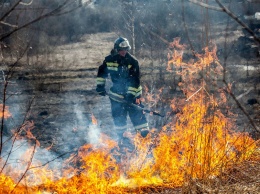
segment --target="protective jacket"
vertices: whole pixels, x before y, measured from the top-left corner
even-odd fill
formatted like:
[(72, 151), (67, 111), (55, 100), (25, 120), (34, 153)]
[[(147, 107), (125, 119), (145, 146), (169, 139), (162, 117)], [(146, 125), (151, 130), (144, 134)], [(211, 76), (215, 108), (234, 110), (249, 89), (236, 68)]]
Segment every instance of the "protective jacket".
[(110, 92), (109, 98), (110, 97), (112, 117), (113, 117), (115, 128), (118, 138), (123, 139), (123, 135), (127, 128), (127, 115), (129, 115), (131, 121), (136, 131), (140, 131), (144, 129), (148, 129), (148, 124), (145, 116), (143, 112), (128, 105), (124, 103), (123, 104), (121, 99), (127, 100), (130, 103), (134, 103), (136, 98), (140, 98), (142, 92), (142, 88), (140, 85), (140, 78), (139, 65), (137, 60), (133, 56), (128, 53), (123, 57), (118, 54), (113, 54), (111, 51), (111, 55), (107, 56), (103, 62), (103, 64), (99, 67), (97, 76), (96, 80), (97, 82), (97, 86), (96, 91), (101, 95), (105, 95), (106, 91), (105, 90), (106, 79), (110, 75), (113, 85), (110, 89), (109, 94)]
[[(126, 53), (125, 57), (123, 57), (118, 54), (113, 55), (113, 54), (110, 55), (106, 57), (102, 64), (99, 68), (96, 80), (97, 82), (97, 92), (103, 92), (105, 89), (106, 79), (110, 73), (110, 75), (113, 85), (110, 89), (110, 95), (114, 95), (118, 98), (129, 98), (134, 100), (136, 98), (140, 98), (142, 92), (142, 88), (140, 84), (140, 78), (139, 65), (137, 60), (135, 57), (128, 53)], [(117, 100), (112, 97), (110, 97), (114, 100)]]

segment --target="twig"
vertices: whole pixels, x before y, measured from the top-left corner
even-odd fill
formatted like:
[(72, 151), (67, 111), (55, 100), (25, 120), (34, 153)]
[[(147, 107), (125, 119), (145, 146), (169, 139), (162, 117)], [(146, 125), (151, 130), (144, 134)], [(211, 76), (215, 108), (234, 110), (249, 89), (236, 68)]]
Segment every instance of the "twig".
[[(18, 27), (10, 32), (6, 33), (1, 36), (0, 37), (0, 41), (8, 37), (17, 31), (22, 29), (41, 20), (48, 17), (54, 16), (56, 14), (61, 14), (62, 8), (64, 8), (69, 2), (69, 0), (66, 0), (65, 2), (56, 8), (49, 12), (43, 15), (42, 15), (35, 19), (19, 27)], [(15, 7), (8, 12), (8, 13), (12, 13), (11, 12)], [(1, 22), (2, 20), (3, 16), (0, 20)], [(64, 14), (63, 12), (62, 14)]]
[(3, 143), (3, 133), (2, 135), (3, 131), (3, 124), (4, 126), (3, 118), (2, 118), (1, 135), (0, 153), (0, 157), (2, 153), (2, 150), (4, 143), (8, 141), (12, 138), (14, 137), (14, 140), (13, 140), (11, 148), (9, 152), (6, 160), (0, 172), (1, 175), (1, 173), (5, 167), (10, 156), (12, 152), (13, 147), (18, 135), (24, 126), (25, 124), (26, 118), (28, 117), (29, 111), (33, 102), (34, 98), (30, 101), (30, 102), (25, 115), (22, 123), (18, 128), (16, 131), (15, 135), (13, 135)]
[(4, 82), (3, 93), (2, 109), (3, 110), (0, 110), (1, 111), (2, 111), (1, 125), (0, 134), (0, 158), (2, 154), (3, 143), (3, 139), (4, 125), (5, 114), (6, 102), (6, 94), (8, 85), (8, 81), (6, 81)]
[(171, 43), (159, 35), (155, 33), (149, 29), (148, 29), (144, 23), (140, 23), (140, 26), (144, 28), (146, 30), (151, 34), (159, 39), (163, 42), (168, 45)]
[(32, 0), (28, 3), (20, 2), (21, 5), (23, 5), (27, 6), (32, 4), (34, 0)]
[(27, 167), (25, 171), (21, 177), (16, 184), (11, 192), (12, 194), (14, 192), (16, 188), (19, 184), (24, 178), (26, 174), (29, 170), (32, 163), (33, 158), (36, 151), (37, 141), (37, 139), (35, 139), (35, 141), (34, 148), (29, 161)]
[(239, 99), (246, 95), (255, 88), (251, 87), (250, 89), (249, 87), (249, 91), (248, 89), (245, 93), (241, 94), (237, 97), (235, 98)]
[(5, 74), (3, 70), (2, 71), (4, 83), (6, 81), (5, 76)]
[(188, 101), (202, 89), (206, 92), (209, 97), (210, 95), (208, 92), (205, 88), (206, 87), (202, 87), (194, 93), (187, 99), (185, 100)]
[(208, 9), (219, 11), (223, 11), (224, 10), (218, 7), (212, 6), (211, 6), (205, 3), (197, 1), (198, 0), (189, 0), (189, 2), (199, 5)]
[(215, 0), (219, 6), (221, 8), (213, 7), (215, 6), (211, 6), (205, 3), (200, 2), (196, 0), (189, 0), (189, 2), (196, 4), (205, 8), (210, 9), (217, 11), (225, 12), (226, 13), (238, 23), (243, 27), (253, 36), (255, 41), (259, 44), (260, 44), (260, 39), (249, 27), (234, 14), (227, 8), (218, 0)]
[(0, 21), (3, 21), (5, 17), (6, 17), (18, 6), (21, 1), (22, 0), (20, 0), (16, 2), (11, 9), (4, 14), (0, 19)]
[(17, 25), (13, 25), (2, 21), (0, 21), (1, 24), (15, 28), (19, 27)]
[(184, 4), (184, 0), (182, 0), (182, 16), (184, 27), (185, 32), (190, 46), (192, 53), (195, 58), (196, 55), (195, 50), (193, 46), (190, 38), (189, 33), (185, 19), (185, 13)]
[(0, 175), (2, 173), (5, 167), (6, 166), (9, 159), (13, 151), (12, 152), (14, 145), (14, 144), (18, 135), (18, 133), (16, 133), (13, 141), (9, 152), (8, 151), (7, 158), (6, 157), (5, 161), (0, 172)]
[(253, 36), (255, 41), (259, 44), (260, 44), (260, 38), (257, 36), (256, 35), (250, 28), (235, 15), (227, 8), (218, 0), (215, 0), (221, 8), (223, 11), (224, 12), (226, 13), (238, 23), (242, 26)]
[(62, 154), (61, 154), (54, 158), (41, 165), (37, 166), (32, 166), (34, 167), (29, 168), (29, 170), (37, 168), (39, 168), (43, 167), (52, 162), (59, 158), (60, 158), (68, 154), (74, 153), (78, 151), (69, 151), (71, 152), (66, 152)]
[(186, 100), (186, 101), (190, 101), (188, 100), (190, 99), (195, 95), (202, 89), (205, 87), (202, 87), (194, 93), (187, 99)]
[(209, 97), (210, 97), (210, 96), (209, 92), (204, 88), (206, 87), (203, 87), (204, 91), (206, 92)]
[(250, 123), (257, 132), (260, 132), (260, 130), (253, 120), (252, 119), (245, 109), (239, 102), (235, 96), (230, 89), (229, 90), (228, 84), (225, 79), (224, 81), (223, 79), (224, 84), (226, 85), (228, 89), (226, 90), (225, 90), (233, 99), (236, 103), (237, 105), (242, 111), (248, 119)]

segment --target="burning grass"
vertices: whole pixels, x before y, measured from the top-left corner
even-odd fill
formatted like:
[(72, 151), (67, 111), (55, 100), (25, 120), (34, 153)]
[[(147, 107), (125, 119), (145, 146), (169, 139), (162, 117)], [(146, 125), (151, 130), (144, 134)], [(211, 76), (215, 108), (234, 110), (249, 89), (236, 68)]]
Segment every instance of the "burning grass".
[[(129, 153), (123, 161), (119, 164), (115, 159), (117, 143), (103, 135), (98, 145), (85, 145), (79, 149), (77, 153), (71, 156), (66, 162), (66, 166), (62, 173), (48, 170), (47, 167), (36, 168), (33, 164), (30, 165), (33, 149), (25, 153), (23, 157), (28, 159), (23, 165), (30, 167), (18, 173), (17, 169), (5, 168), (0, 177), (1, 193), (36, 193), (37, 190), (40, 193), (44, 191), (62, 193), (129, 193), (152, 192), (165, 192), (180, 187), (206, 191), (215, 190), (213, 186), (217, 186), (224, 191), (227, 183), (232, 183), (233, 186), (238, 183), (245, 182), (251, 183), (258, 180), (257, 177), (251, 176), (259, 169), (260, 153), (255, 141), (246, 134), (240, 133), (236, 133), (222, 128), (228, 126), (227, 121), (221, 114), (215, 115), (210, 119), (205, 119), (206, 110), (204, 110), (206, 105), (202, 106), (194, 102), (188, 104), (178, 116), (178, 122), (175, 124), (171, 123), (164, 127), (156, 138), (156, 145), (151, 133), (147, 139), (142, 139), (138, 134), (134, 139), (136, 149), (133, 153)], [(23, 175), (24, 177), (18, 186), (17, 181), (21, 179)]]
[[(41, 193), (45, 192), (54, 193), (181, 193), (196, 193), (201, 192), (205, 193), (250, 192), (258, 192), (259, 187), (260, 154), (258, 142), (254, 140), (246, 133), (237, 132), (234, 120), (229, 118), (231, 113), (223, 113), (219, 107), (226, 106), (225, 93), (217, 84), (217, 78), (221, 73), (222, 68), (215, 55), (216, 47), (206, 48), (203, 54), (197, 54), (198, 60), (185, 63), (181, 58), (184, 46), (180, 45), (180, 39), (176, 39), (171, 46), (174, 55), (169, 55), (168, 69), (176, 68), (180, 68), (179, 73), (182, 77), (183, 81), (180, 85), (187, 99), (173, 99), (171, 105), (173, 110), (179, 110), (174, 119), (159, 130), (154, 130), (144, 139), (138, 134), (131, 138), (135, 147), (133, 152), (123, 155), (119, 153), (117, 143), (106, 136), (102, 134), (98, 144), (88, 144), (81, 147), (63, 163), (62, 171), (49, 170), (47, 165), (43, 165), (32, 163), (32, 159), (39, 146), (37, 140), (31, 136), (31, 126), (28, 134), (35, 143), (30, 152), (25, 154), (27, 158), (24, 164), (25, 168), (19, 173), (11, 166), (6, 165), (8, 158), (0, 158), (0, 165), (2, 169), (0, 179), (0, 193)], [(93, 125), (97, 126), (97, 121), (92, 114)], [(217, 92), (210, 92), (214, 86)]]

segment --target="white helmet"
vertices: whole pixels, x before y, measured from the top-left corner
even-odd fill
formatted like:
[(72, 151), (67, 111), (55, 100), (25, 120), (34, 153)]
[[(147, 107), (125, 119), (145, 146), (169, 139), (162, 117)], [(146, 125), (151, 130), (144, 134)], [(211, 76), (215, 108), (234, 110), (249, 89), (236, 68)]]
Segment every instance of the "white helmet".
[(117, 52), (121, 50), (125, 50), (129, 51), (131, 48), (131, 47), (127, 39), (122, 37), (120, 37), (116, 39), (114, 43), (114, 50)]

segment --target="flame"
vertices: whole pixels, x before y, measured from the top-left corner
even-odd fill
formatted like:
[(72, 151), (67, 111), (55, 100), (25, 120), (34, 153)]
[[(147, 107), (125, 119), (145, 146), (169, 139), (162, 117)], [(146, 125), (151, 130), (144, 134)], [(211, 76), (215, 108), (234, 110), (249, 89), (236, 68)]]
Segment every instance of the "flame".
[(9, 107), (7, 106), (3, 106), (3, 104), (0, 104), (0, 112), (1, 110), (0, 114), (0, 118), (3, 118), (4, 116), (5, 119), (11, 117), (11, 113), (9, 111)]
[(98, 124), (97, 120), (93, 114), (91, 114), (92, 123), (93, 125), (97, 125)]
[(53, 146), (53, 142), (52, 141), (51, 145), (45, 148), (47, 150), (51, 150)]
[(167, 59), (168, 57), (168, 62), (167, 71), (173, 71), (171, 65), (177, 66), (178, 67), (182, 65), (183, 63), (183, 59), (182, 59), (184, 51), (184, 50), (186, 47), (186, 45), (184, 45), (180, 44), (180, 38), (178, 37), (176, 38), (174, 38), (173, 42), (170, 43), (169, 46), (170, 49), (174, 49), (169, 51), (171, 52), (169, 54), (168, 52)]
[(33, 134), (32, 131), (34, 128), (34, 122), (30, 121), (25, 121), (27, 122), (23, 122), (25, 123), (21, 125), (20, 129), (16, 130), (12, 130), (12, 132), (17, 140), (21, 140), (24, 139), (23, 135), (20, 135), (23, 133), (26, 138), (31, 142), (35, 143), (38, 147), (40, 146), (40, 142), (37, 139)]
[[(186, 99), (173, 99), (170, 106), (175, 110), (180, 110), (174, 119), (159, 130), (153, 130), (146, 138), (142, 138), (138, 133), (131, 138), (135, 147), (134, 151), (121, 156), (122, 160), (118, 161), (116, 156), (120, 156), (117, 143), (104, 134), (101, 135), (98, 143), (94, 145), (88, 144), (82, 146), (63, 163), (62, 171), (57, 172), (39, 163), (35, 164), (30, 163), (34, 153), (38, 150), (39, 144), (35, 144), (22, 155), (20, 165), (25, 167), (20, 171), (10, 166), (3, 168), (5, 163), (4, 159), (0, 157), (0, 165), (3, 169), (0, 174), (0, 193), (41, 193), (45, 192), (56, 193), (136, 193), (145, 193), (149, 188), (168, 187), (172, 188), (182, 186), (190, 181), (198, 179), (207, 180), (220, 175), (247, 160), (253, 160), (257, 147), (256, 143), (248, 134), (235, 132), (236, 127), (233, 120), (224, 115), (219, 107), (226, 104), (225, 92), (221, 88), (215, 93), (210, 93), (211, 85), (216, 84), (216, 79), (221, 73), (222, 68), (216, 56), (216, 47), (205, 48), (202, 54), (197, 54), (198, 60), (186, 62), (180, 58), (185, 47), (180, 44), (180, 39), (175, 39), (170, 48), (177, 49), (178, 53), (174, 52), (168, 63), (183, 70), (176, 72), (183, 77), (180, 87), (186, 95)], [(32, 134), (32, 122), (24, 126), (28, 139), (36, 140)], [(97, 121), (92, 113), (92, 123), (97, 125)], [(153, 100), (154, 96), (148, 94), (147, 99)], [(198, 74), (203, 73), (203, 78)]]
[(163, 87), (157, 90), (153, 89), (149, 89), (149, 87), (145, 85), (144, 86), (144, 92), (145, 90), (143, 97), (142, 96), (142, 101), (146, 103), (150, 108), (153, 107), (154, 107), (159, 103), (157, 102), (162, 101), (161, 95), (163, 91), (164, 88)]

